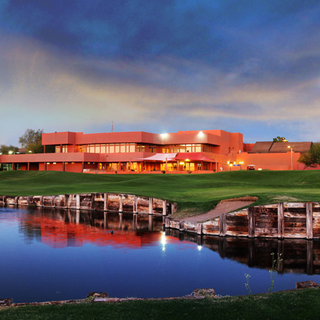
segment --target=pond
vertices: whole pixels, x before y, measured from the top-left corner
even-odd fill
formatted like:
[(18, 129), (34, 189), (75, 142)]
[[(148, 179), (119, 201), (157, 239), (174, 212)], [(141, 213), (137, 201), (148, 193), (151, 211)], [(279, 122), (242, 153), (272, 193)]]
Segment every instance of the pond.
[(108, 292), (111, 297), (167, 297), (188, 295), (196, 288), (214, 288), (218, 295), (241, 295), (249, 294), (244, 284), (246, 280), (244, 274), (249, 274), (252, 293), (266, 292), (270, 285), (271, 253), (282, 253), (283, 260), (278, 267), (279, 274), (275, 276), (274, 290), (294, 289), (295, 282), (310, 280), (320, 283), (320, 242), (303, 240), (269, 240), (208, 237), (183, 233), (173, 230), (163, 230), (163, 218), (150, 215), (140, 215), (48, 209), (38, 208), (30, 209), (4, 207), (0, 209), (0, 232), (1, 252), (0, 275), (0, 298), (13, 298), (14, 302), (26, 302), (85, 298), (90, 291)]

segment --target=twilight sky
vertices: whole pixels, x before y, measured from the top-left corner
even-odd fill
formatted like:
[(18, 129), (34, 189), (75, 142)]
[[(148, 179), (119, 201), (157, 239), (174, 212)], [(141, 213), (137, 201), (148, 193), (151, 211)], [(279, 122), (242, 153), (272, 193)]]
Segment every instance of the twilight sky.
[(46, 132), (62, 131), (105, 132), (111, 131), (111, 121), (115, 131), (148, 131), (156, 133), (190, 130), (221, 129), (244, 134), (244, 142), (254, 142), (258, 140), (270, 140), (277, 135), (284, 136), (290, 141), (320, 141), (320, 1), (305, 0), (69, 0), (0, 0), (0, 144), (18, 144), (18, 139), (27, 128), (42, 129)]

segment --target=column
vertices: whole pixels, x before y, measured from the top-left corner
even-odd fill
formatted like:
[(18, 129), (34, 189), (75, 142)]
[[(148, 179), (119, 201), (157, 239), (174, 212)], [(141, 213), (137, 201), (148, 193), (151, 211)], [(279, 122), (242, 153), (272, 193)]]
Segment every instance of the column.
[(27, 165), (27, 171), (30, 171), (30, 162), (28, 162)]
[(284, 207), (283, 203), (279, 203), (278, 206), (278, 238), (283, 238), (284, 236)]
[(313, 239), (313, 204), (312, 202), (308, 202), (307, 204), (306, 202), (306, 227), (307, 239)]
[(165, 200), (163, 200), (163, 214), (164, 216), (167, 215), (167, 201)]
[(123, 199), (121, 193), (119, 196), (119, 212), (122, 212), (123, 210)]
[(150, 197), (149, 200), (149, 214), (153, 214), (153, 198)]
[(108, 194), (106, 193), (104, 193), (104, 211), (107, 211), (108, 209)]
[(248, 215), (248, 224), (249, 222), (248, 229), (248, 234), (249, 238), (253, 238), (255, 235), (255, 220), (254, 211), (254, 207), (250, 207), (247, 209)]
[(227, 215), (223, 214), (221, 216), (220, 214), (219, 221), (219, 226), (220, 236), (225, 236), (226, 234), (226, 216)]

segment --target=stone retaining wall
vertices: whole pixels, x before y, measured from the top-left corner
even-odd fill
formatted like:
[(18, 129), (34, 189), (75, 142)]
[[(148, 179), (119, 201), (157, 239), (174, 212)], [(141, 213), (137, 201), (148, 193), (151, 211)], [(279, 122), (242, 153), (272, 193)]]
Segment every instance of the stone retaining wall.
[(71, 194), (42, 196), (0, 196), (0, 206), (28, 206), (33, 205), (39, 207), (45, 207), (69, 209), (84, 210), (110, 211), (140, 213), (150, 214), (167, 215), (174, 213), (177, 209), (177, 203), (170, 203), (165, 200), (148, 197), (141, 197), (133, 195), (108, 193), (91, 193), (89, 194)]
[(320, 202), (294, 203), (285, 202), (276, 204), (269, 205), (248, 207), (248, 208), (222, 215), (209, 221), (202, 223), (177, 221), (166, 219), (165, 226), (167, 228), (179, 229), (181, 231), (196, 233), (200, 235), (230, 236), (245, 237), (254, 238), (252, 237), (271, 238), (295, 238), (320, 239)]

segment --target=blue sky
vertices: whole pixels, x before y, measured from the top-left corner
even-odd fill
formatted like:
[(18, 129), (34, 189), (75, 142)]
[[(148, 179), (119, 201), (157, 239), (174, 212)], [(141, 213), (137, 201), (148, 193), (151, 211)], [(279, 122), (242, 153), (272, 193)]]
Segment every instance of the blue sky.
[(18, 144), (18, 138), (29, 128), (42, 129), (46, 132), (60, 131), (109, 132), (113, 121), (115, 131), (147, 131), (158, 133), (182, 130), (220, 129), (244, 133), (244, 141), (270, 140), (277, 135), (284, 136), (290, 141), (320, 141), (320, 107), (320, 1), (294, 0), (126, 0), (0, 0), (0, 144)]

